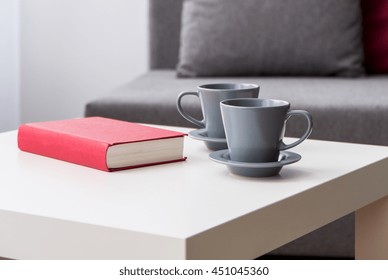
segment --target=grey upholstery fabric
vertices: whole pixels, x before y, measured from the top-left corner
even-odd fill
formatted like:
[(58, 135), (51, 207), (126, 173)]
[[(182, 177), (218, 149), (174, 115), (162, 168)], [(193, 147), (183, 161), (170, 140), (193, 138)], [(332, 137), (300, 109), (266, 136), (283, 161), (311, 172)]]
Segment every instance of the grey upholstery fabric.
[(276, 249), (268, 254), (274, 256), (290, 256), (302, 258), (305, 257), (316, 257), (337, 258), (350, 259), (354, 258), (355, 240), (354, 230), (355, 226), (355, 215), (352, 213), (312, 232), (298, 239)]
[[(182, 91), (195, 91), (198, 85), (213, 82), (239, 82), (256, 83), (260, 85), (260, 97), (282, 99), (289, 101), (293, 109), (306, 109), (312, 113), (314, 120), (314, 127), (311, 137), (317, 139), (383, 145), (388, 145), (388, 76), (367, 76), (356, 79), (348, 78), (310, 77), (242, 77), (185, 79), (177, 78), (174, 70), (155, 70), (145, 74), (133, 82), (118, 89), (109, 96), (90, 102), (86, 107), (86, 116), (97, 115), (137, 122), (183, 126), (193, 126), (180, 116), (175, 106), (176, 97)], [(198, 118), (202, 117), (198, 100), (194, 98), (185, 100), (186, 109)], [(304, 123), (297, 120), (290, 122), (287, 128), (287, 135), (292, 136), (300, 135)]]
[(150, 0), (149, 13), (150, 44), (150, 69), (165, 69), (167, 68), (172, 69), (176, 67), (178, 59), (179, 46), (182, 0)]
[(292, 1), (276, 0), (246, 0), (242, 1), (228, 0), (185, 0), (183, 4), (179, 63), (177, 69), (178, 75), (185, 77), (212, 76), (285, 75), (320, 75), (357, 76), (364, 73), (360, 3), (356, 0), (296, 0)]

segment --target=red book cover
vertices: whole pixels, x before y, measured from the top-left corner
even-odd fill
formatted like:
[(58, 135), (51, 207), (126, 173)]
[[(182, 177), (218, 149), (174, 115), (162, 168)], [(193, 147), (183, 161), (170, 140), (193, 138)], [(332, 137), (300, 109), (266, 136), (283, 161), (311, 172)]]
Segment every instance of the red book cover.
[(107, 164), (107, 152), (109, 147), (122, 144), (181, 137), (183, 142), (184, 133), (123, 121), (99, 117), (89, 117), (83, 118), (22, 124), (19, 128), (18, 133), (18, 146), (20, 150), (57, 159), (105, 171), (113, 171), (137, 167), (185, 160), (186, 158), (182, 156), (176, 159), (159, 162), (149, 162), (133, 166), (123, 166), (119, 168), (109, 168)]

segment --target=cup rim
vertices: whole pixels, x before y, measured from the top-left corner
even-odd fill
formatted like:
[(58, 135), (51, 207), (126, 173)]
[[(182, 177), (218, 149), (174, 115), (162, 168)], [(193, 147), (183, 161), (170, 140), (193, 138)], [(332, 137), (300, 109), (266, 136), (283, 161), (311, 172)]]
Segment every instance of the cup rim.
[[(235, 90), (249, 90), (259, 88), (261, 87), (257, 84), (251, 83), (234, 83), (230, 82), (228, 83), (211, 83), (205, 84), (198, 86), (198, 90), (199, 89), (210, 91), (216, 91)], [(241, 87), (241, 88), (236, 87), (232, 88), (231, 87), (237, 85)], [(216, 87), (218, 86), (219, 88)]]
[[(290, 102), (283, 100), (277, 99), (273, 99), (267, 98), (269, 99), (263, 98), (233, 98), (231, 99), (227, 99), (220, 102), (221, 106), (233, 108), (246, 109), (258, 108), (263, 109), (267, 109), (290, 106)], [(245, 101), (251, 101), (256, 103), (251, 106), (237, 105), (236, 103), (244, 102)], [(273, 102), (271, 106), (264, 106), (260, 105), (261, 103), (265, 101)]]

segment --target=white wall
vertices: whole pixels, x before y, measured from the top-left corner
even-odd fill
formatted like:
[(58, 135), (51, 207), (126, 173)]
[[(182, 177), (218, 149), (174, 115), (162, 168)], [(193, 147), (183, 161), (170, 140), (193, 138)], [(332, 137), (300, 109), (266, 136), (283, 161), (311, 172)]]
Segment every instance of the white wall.
[(18, 0), (0, 0), (0, 132), (15, 129), (17, 128), (19, 121), (19, 48), (18, 17), (19, 9)]
[(85, 105), (88, 101), (107, 94), (115, 88), (133, 79), (147, 70), (148, 64), (148, 24), (147, 20), (148, 4), (145, 0), (20, 0), (20, 40), (21, 44), (20, 53), (20, 67), (21, 79), (20, 88), (21, 122), (42, 121), (83, 116)]

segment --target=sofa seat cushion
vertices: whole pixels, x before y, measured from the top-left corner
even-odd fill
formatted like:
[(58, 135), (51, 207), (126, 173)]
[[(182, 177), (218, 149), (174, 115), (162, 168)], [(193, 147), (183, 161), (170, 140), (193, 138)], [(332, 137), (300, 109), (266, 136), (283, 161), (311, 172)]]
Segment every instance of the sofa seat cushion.
[[(135, 122), (191, 127), (193, 125), (181, 117), (176, 108), (176, 98), (181, 91), (195, 91), (198, 85), (216, 82), (237, 82), (256, 83), (260, 85), (260, 98), (270, 98), (288, 100), (291, 104), (292, 109), (304, 109), (310, 111), (313, 116), (314, 122), (313, 134), (309, 137), (315, 139), (383, 145), (388, 145), (388, 75), (355, 78), (311, 77), (239, 77), (217, 78), (177, 78), (174, 70), (153, 70), (114, 91), (108, 96), (89, 102), (86, 107), (85, 116), (92, 116), (96, 115)], [(200, 105), (197, 98), (193, 97), (187, 99), (184, 105), (187, 111), (197, 118), (201, 118)], [(289, 123), (286, 134), (290, 136), (299, 136), (303, 128), (304, 123), (297, 120)]]

